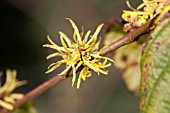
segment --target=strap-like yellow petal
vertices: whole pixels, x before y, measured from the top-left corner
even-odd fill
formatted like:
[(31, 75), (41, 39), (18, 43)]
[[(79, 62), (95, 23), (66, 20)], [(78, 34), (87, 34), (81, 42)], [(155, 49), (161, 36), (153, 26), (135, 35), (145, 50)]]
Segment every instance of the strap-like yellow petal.
[(82, 77), (84, 74), (84, 72), (85, 68), (83, 68), (79, 75), (79, 77), (77, 83), (77, 89), (81, 88), (80, 87)]
[(65, 62), (67, 62), (65, 60), (61, 60), (61, 61), (56, 62), (58, 63), (53, 63), (49, 66), (47, 71), (45, 72), (48, 73), (49, 73), (53, 71), (59, 67), (59, 66)]
[(88, 67), (96, 72), (98, 72), (98, 70), (91, 62), (87, 60), (83, 57), (82, 57), (84, 64), (88, 66)]
[(13, 93), (9, 96), (12, 98), (16, 100), (20, 99), (24, 97), (24, 95), (19, 93)]
[(76, 67), (76, 70), (81, 66), (83, 62), (81, 61), (80, 60)]
[(69, 20), (74, 30), (75, 30), (75, 34), (77, 35), (77, 40), (80, 42), (78, 43), (82, 43), (82, 37), (80, 35), (78, 28), (74, 22), (69, 18), (65, 18), (68, 20)]
[(7, 96), (3, 97), (3, 100), (6, 102), (10, 103), (14, 103), (16, 101), (14, 99), (9, 97), (10, 96)]
[(48, 54), (47, 59), (48, 59), (58, 56), (63, 56), (65, 54), (57, 53), (53, 53), (49, 55)]
[(61, 34), (62, 36), (65, 40), (67, 43), (69, 47), (71, 47), (73, 42), (69, 39), (67, 35), (66, 36), (63, 32), (59, 32), (60, 36)]
[(60, 35), (60, 39), (63, 46), (65, 50), (69, 55), (70, 53), (70, 52), (67, 47), (67, 45), (66, 45), (62, 36), (63, 35)]
[(105, 24), (100, 24), (97, 28), (94, 34), (93, 33), (93, 37), (97, 37), (97, 36), (104, 25)]
[(86, 43), (91, 32), (91, 30), (87, 31), (86, 35), (84, 37), (83, 41), (83, 45), (86, 44)]
[(70, 65), (63, 71), (58, 75), (63, 75), (70, 69), (72, 65)]
[(0, 101), (0, 106), (1, 106), (9, 110), (13, 110), (14, 109), (12, 105), (13, 104), (10, 104), (1, 100)]
[(74, 65), (72, 65), (73, 73), (72, 82), (72, 86), (73, 88), (76, 78), (76, 69)]

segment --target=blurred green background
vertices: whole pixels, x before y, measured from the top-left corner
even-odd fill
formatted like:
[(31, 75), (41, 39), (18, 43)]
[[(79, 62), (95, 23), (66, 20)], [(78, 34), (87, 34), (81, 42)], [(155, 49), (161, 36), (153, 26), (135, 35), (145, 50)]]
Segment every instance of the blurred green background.
[[(54, 0), (1, 0), (0, 3), (0, 38), (1, 36), (0, 45), (0, 70), (5, 71), (6, 68), (17, 69), (18, 73), (18, 78), (21, 80), (25, 79), (28, 80), (28, 84), (17, 90), (24, 93), (29, 91), (44, 81), (50, 78), (60, 72), (64, 68), (59, 68), (59, 69), (47, 75), (45, 73), (47, 66), (52, 62), (53, 62), (59, 59), (57, 58), (49, 61), (45, 60), (47, 55), (53, 51), (42, 47), (43, 44), (48, 43), (46, 36), (50, 35), (53, 40), (60, 46), (58, 31), (62, 31), (71, 37), (73, 29), (71, 27), (69, 22), (64, 18), (68, 17), (72, 19), (79, 27), (84, 26), (86, 32), (90, 28), (93, 32), (100, 23), (106, 23), (107, 20), (111, 18), (121, 18), (122, 10), (127, 8), (125, 0)], [(119, 70), (115, 69), (113, 64), (109, 69), (109, 76), (102, 75), (98, 77), (95, 72), (92, 77), (88, 78), (86, 82), (82, 82), (80, 90), (71, 87), (71, 78), (69, 78), (54, 87), (34, 100), (35, 105), (38, 109), (39, 113), (108, 113), (138, 113), (138, 103), (139, 99), (137, 97), (133, 97), (127, 90), (125, 84), (121, 78)], [(99, 35), (103, 38), (106, 30), (107, 24)], [(131, 0), (131, 3), (135, 6), (136, 2), (140, 2), (135, 0)]]

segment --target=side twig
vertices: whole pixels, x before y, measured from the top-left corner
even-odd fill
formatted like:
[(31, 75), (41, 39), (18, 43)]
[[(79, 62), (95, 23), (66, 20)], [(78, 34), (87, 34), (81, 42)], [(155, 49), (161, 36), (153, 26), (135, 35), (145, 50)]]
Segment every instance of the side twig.
[[(45, 81), (45, 82), (41, 84), (37, 87), (26, 94), (25, 95), (22, 99), (16, 101), (13, 105), (15, 109), (32, 100), (41, 94), (46, 91), (50, 88), (57, 84), (65, 79), (65, 77), (60, 75), (57, 75), (47, 81)], [(106, 55), (106, 54), (111, 52), (123, 46), (131, 43), (135, 41), (141, 34), (145, 33), (148, 29), (148, 28), (152, 26), (153, 19), (151, 20), (149, 20), (146, 24), (131, 32), (130, 32), (125, 36), (109, 45), (107, 48), (102, 51), (101, 55)], [(9, 113), (10, 111), (4, 108), (2, 108), (1, 110), (0, 108), (0, 113)], [(68, 74), (71, 76), (71, 73)]]

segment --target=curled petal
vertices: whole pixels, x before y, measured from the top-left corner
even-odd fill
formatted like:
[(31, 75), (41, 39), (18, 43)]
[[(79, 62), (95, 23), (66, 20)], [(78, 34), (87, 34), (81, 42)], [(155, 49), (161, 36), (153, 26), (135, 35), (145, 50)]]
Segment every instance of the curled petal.
[(86, 51), (87, 53), (91, 51), (95, 45), (96, 41), (96, 38), (95, 37), (91, 37), (91, 38), (87, 43), (88, 45), (89, 41), (91, 43)]
[(77, 41), (76, 32), (74, 30), (73, 37), (74, 40), (77, 44), (78, 42)]
[[(101, 41), (101, 37), (100, 39), (95, 45), (91, 51), (94, 52), (92, 51), (96, 51), (100, 48), (99, 47)], [(100, 53), (99, 52), (99, 54), (100, 54)]]
[(48, 71), (45, 72), (48, 73), (49, 73), (53, 71), (57, 68), (62, 64), (67, 61), (63, 60), (60, 60), (62, 61), (58, 61), (57, 63), (53, 63), (48, 67)]
[(59, 32), (60, 35), (64, 38), (70, 48), (73, 42), (69, 39), (67, 35), (66, 36), (63, 32)]
[(9, 110), (13, 110), (15, 108), (12, 106), (13, 105), (4, 101), (0, 100), (0, 106), (1, 106)]
[(142, 8), (147, 4), (143, 3), (141, 4), (137, 7), (137, 11), (138, 10)]
[(17, 81), (16, 84), (16, 88), (17, 88), (28, 83), (27, 82), (26, 80), (21, 80), (23, 81)]
[(56, 65), (60, 64), (61, 66), (61, 64), (66, 62), (66, 60), (60, 60), (60, 61), (53, 63), (48, 66), (48, 70), (49, 69), (55, 65)]
[(91, 38), (87, 43), (87, 44), (91, 43), (89, 48), (86, 50), (87, 52), (92, 50), (92, 49), (94, 46), (96, 42), (97, 36), (102, 28), (104, 24), (100, 24), (97, 28), (94, 34), (93, 33), (93, 37), (92, 35)]
[(74, 84), (76, 79), (76, 69), (74, 65), (72, 65), (73, 72), (72, 83), (72, 88)]
[(112, 62), (115, 62), (113, 60), (107, 57), (101, 56), (97, 54), (91, 54), (91, 56), (97, 59), (106, 59)]
[(73, 59), (72, 58), (71, 62), (66, 62), (68, 65), (66, 69), (59, 74), (59, 75), (63, 75), (70, 69), (73, 64), (76, 64), (79, 59), (80, 58), (75, 55)]
[(77, 40), (80, 42), (78, 43), (82, 43), (82, 41), (78, 28), (74, 22), (69, 18), (65, 18), (68, 20), (69, 20), (72, 26), (75, 31), (76, 36), (77, 34)]
[(104, 59), (103, 63), (101, 64), (104, 65), (107, 63), (107, 59)]
[(79, 75), (79, 77), (77, 83), (77, 89), (81, 88), (80, 87), (81, 79), (83, 75), (84, 77), (84, 72), (85, 68), (83, 68)]
[(91, 69), (89, 72), (89, 69), (86, 67), (83, 68), (85, 68), (84, 72), (85, 70), (85, 74), (81, 76), (82, 80), (84, 80), (85, 81), (88, 76), (89, 78), (92, 74), (92, 73)]
[(111, 63), (107, 63), (109, 64), (103, 65), (102, 64), (98, 67), (100, 68), (104, 68), (112, 66), (111, 65)]
[(94, 34), (93, 33), (93, 37), (97, 37), (97, 36), (104, 25), (105, 24), (100, 24), (97, 28)]
[[(9, 80), (8, 83), (5, 84), (7, 85), (7, 88), (5, 92), (8, 94), (8, 93), (11, 93), (16, 88), (16, 83), (18, 83), (16, 82), (16, 70), (13, 70), (11, 71), (11, 76), (9, 75), (9, 73), (7, 75), (7, 79)], [(8, 79), (8, 78), (10, 78)], [(9, 70), (10, 71), (10, 70)], [(10, 80), (9, 79), (10, 79)]]
[(91, 62), (87, 60), (83, 57), (82, 57), (84, 64), (88, 66), (88, 67), (96, 72), (98, 72), (98, 70)]
[(90, 40), (85, 44), (90, 45), (90, 43), (93, 43), (91, 42), (95, 39), (91, 36)]
[(49, 55), (48, 54), (47, 59), (48, 59), (58, 56), (63, 56), (63, 54), (59, 53), (53, 53)]
[(70, 69), (72, 65), (70, 65), (63, 71), (58, 75), (63, 75)]
[(57, 47), (53, 45), (48, 44), (44, 44), (43, 47), (46, 47), (57, 50), (58, 52), (63, 53), (61, 52), (66, 50), (62, 47), (57, 46), (59, 47)]
[(53, 49), (55, 49), (60, 52), (63, 51), (65, 51), (64, 48), (57, 45), (50, 39), (49, 34), (47, 37), (48, 41), (54, 46), (51, 46), (48, 44), (43, 45), (43, 47), (49, 47)]
[(85, 35), (83, 40), (83, 44), (87, 44), (86, 43), (91, 32), (91, 30), (87, 31), (86, 35)]
[[(13, 80), (13, 76), (11, 71), (12, 70), (8, 69), (6, 71), (6, 80), (4, 84), (0, 89), (0, 94), (3, 94), (5, 92), (7, 92), (5, 91), (9, 88), (7, 87), (10, 87), (10, 85)], [(13, 73), (16, 74), (14, 72)], [(17, 75), (13, 75), (15, 76)], [(8, 89), (8, 91), (9, 91), (9, 90)]]
[(84, 63), (81, 61), (77, 64), (76, 69), (76, 70)]
[(67, 45), (66, 45), (62, 36), (63, 35), (60, 35), (60, 39), (63, 46), (66, 52), (70, 55), (70, 51), (68, 50)]
[(7, 96), (3, 97), (3, 100), (6, 102), (10, 103), (14, 103), (16, 101), (14, 99), (9, 97), (10, 96)]
[(99, 72), (103, 74), (108, 75), (108, 71), (104, 71), (100, 69), (99, 68)]
[(24, 95), (19, 93), (12, 93), (10, 96), (10, 98), (12, 98), (16, 100), (23, 98)]
[[(65, 47), (61, 47), (48, 44), (44, 44), (43, 47), (47, 47), (53, 49), (54, 49), (61, 53), (65, 52), (66, 52), (64, 48)], [(68, 49), (69, 51), (73, 51), (73, 49), (69, 48)], [(62, 51), (63, 51), (64, 52), (62, 52)]]

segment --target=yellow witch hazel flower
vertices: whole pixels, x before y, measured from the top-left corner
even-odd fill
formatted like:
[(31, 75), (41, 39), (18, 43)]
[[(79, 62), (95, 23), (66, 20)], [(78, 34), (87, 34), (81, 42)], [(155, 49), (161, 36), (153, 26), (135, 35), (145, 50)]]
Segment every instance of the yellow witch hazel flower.
[(91, 31), (89, 30), (84, 36), (84, 30), (82, 26), (82, 32), (80, 33), (78, 28), (74, 22), (69, 18), (66, 18), (71, 24), (74, 30), (73, 36), (74, 42), (65, 34), (63, 32), (59, 32), (60, 36), (61, 43), (63, 47), (61, 47), (57, 45), (51, 40), (49, 36), (47, 37), (49, 41), (52, 44), (46, 44), (42, 46), (45, 47), (51, 48), (57, 51), (56, 53), (53, 53), (46, 57), (49, 59), (58, 56), (60, 56), (64, 59), (57, 62), (53, 63), (48, 67), (48, 71), (45, 73), (49, 73), (53, 71), (61, 65), (64, 64), (66, 64), (66, 66), (65, 70), (60, 73), (59, 75), (64, 75), (65, 77), (68, 71), (68, 70), (72, 69), (73, 74), (72, 81), (72, 86), (74, 85), (76, 78), (76, 70), (80, 67), (82, 67), (82, 70), (80, 72), (77, 83), (77, 88), (81, 87), (80, 86), (81, 80), (83, 80), (85, 81), (88, 76), (89, 78), (92, 74), (92, 70), (98, 73), (98, 75), (101, 73), (106, 75), (109, 73), (108, 72), (105, 68), (110, 66), (112, 64), (110, 63), (106, 64), (108, 60), (113, 62), (113, 60), (103, 56), (100, 56), (100, 54), (103, 49), (102, 49), (99, 51), (98, 52), (100, 42), (99, 40), (96, 44), (97, 38), (97, 36), (102, 28), (104, 24), (100, 24), (93, 35), (90, 35)]
[(2, 80), (2, 73), (0, 73), (0, 102), (0, 106), (9, 110), (13, 110), (14, 109), (12, 104), (18, 99), (21, 99), (23, 96), (23, 94), (17, 93), (12, 93), (15, 89), (27, 83), (25, 82), (27, 81), (18, 81), (16, 78), (16, 74), (17, 74), (16, 70), (12, 70), (8, 69), (6, 71), (6, 79), (4, 84), (1, 83), (2, 82), (1, 78)]
[(145, 24), (148, 20), (153, 18), (157, 15), (160, 14), (164, 7), (169, 1), (167, 0), (143, 0), (143, 3), (138, 6), (137, 9), (135, 9), (130, 5), (129, 1), (126, 1), (126, 2), (128, 6), (132, 11), (128, 11), (124, 10), (122, 16), (123, 19), (127, 22), (129, 22), (124, 25), (124, 31), (127, 32), (139, 27)]

